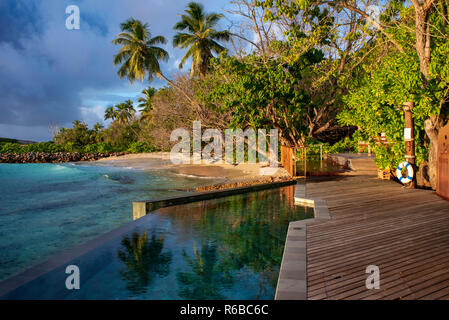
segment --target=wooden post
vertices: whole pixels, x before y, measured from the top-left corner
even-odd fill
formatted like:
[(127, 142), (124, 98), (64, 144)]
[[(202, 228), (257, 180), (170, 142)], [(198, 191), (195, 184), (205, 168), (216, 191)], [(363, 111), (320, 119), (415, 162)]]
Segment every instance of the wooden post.
[(305, 154), (304, 159), (305, 159), (304, 162), (304, 180), (308, 179), (307, 178), (307, 147), (304, 147), (304, 156)]
[(438, 135), (438, 142), (437, 165), (437, 182), (436, 193), (440, 196), (449, 201), (449, 124), (448, 124), (440, 129)]
[(411, 164), (414, 170), (415, 174), (412, 181), (409, 185), (410, 188), (415, 188), (416, 174), (415, 152), (414, 139), (414, 122), (412, 112), (413, 107), (414, 109), (414, 102), (405, 102), (403, 105), (405, 119), (404, 138), (406, 151), (405, 156), (405, 160)]
[(295, 177), (297, 176), (297, 172), (296, 167), (297, 162), (296, 159), (297, 161), (296, 154), (297, 148), (295, 147), (293, 147), (292, 152), (292, 169), (293, 175), (291, 176)]
[(136, 220), (146, 215), (147, 213), (146, 202), (142, 201), (138, 201), (140, 202), (133, 202), (133, 220)]

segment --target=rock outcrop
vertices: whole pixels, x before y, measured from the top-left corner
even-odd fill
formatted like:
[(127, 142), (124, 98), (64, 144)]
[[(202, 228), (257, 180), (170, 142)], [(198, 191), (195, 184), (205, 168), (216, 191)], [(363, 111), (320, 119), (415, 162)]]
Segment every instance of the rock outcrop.
[(59, 163), (66, 162), (89, 161), (93, 161), (97, 160), (101, 158), (105, 158), (113, 156), (120, 156), (125, 155), (125, 152), (99, 153), (61, 153), (63, 152), (55, 153), (30, 152), (28, 153), (18, 154), (4, 153), (0, 153), (0, 163)]

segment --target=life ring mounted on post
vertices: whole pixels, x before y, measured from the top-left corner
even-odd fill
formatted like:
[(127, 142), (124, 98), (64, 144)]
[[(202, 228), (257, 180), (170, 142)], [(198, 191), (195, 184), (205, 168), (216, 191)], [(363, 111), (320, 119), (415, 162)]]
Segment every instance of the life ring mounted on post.
[[(413, 168), (411, 164), (405, 161), (401, 163), (400, 163), (396, 171), (396, 175), (400, 182), (404, 184), (406, 184), (412, 181), (413, 180), (414, 172)], [(402, 169), (405, 167), (407, 170), (407, 177), (403, 177), (402, 173)]]

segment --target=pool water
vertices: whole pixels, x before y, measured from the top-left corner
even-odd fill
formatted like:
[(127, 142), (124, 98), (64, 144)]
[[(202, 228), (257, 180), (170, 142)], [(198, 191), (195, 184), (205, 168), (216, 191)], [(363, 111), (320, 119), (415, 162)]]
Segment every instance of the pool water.
[[(334, 162), (329, 159), (323, 159), (321, 160), (319, 155), (308, 155), (307, 160), (307, 175), (319, 175), (321, 174), (325, 175), (329, 173), (343, 172), (347, 170), (342, 166)], [(304, 169), (305, 165), (304, 161), (299, 157), (296, 165), (297, 175), (304, 175)]]
[(275, 291), (289, 222), (313, 217), (313, 209), (294, 205), (294, 186), (244, 194), (218, 199), (165, 208), (149, 214), (129, 224), (127, 229), (114, 236), (85, 254), (73, 259), (70, 263), (79, 267), (80, 273), (80, 290), (68, 290), (65, 286), (67, 263), (47, 273), (10, 293), (6, 298), (13, 299), (274, 299)]

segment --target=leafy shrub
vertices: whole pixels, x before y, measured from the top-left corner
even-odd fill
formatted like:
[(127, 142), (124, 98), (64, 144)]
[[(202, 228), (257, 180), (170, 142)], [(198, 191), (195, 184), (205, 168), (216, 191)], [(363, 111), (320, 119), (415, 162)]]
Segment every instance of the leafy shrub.
[(127, 151), (131, 153), (154, 152), (154, 148), (143, 142), (134, 142), (130, 144), (129, 145)]
[(22, 153), (22, 147), (20, 144), (16, 143), (12, 143), (8, 142), (8, 143), (3, 144), (0, 150), (0, 153)]
[(52, 142), (44, 142), (40, 143), (31, 144), (23, 146), (22, 147), (22, 152), (39, 152), (50, 153), (65, 152), (65, 150), (64, 146), (56, 145)]
[(0, 153), (8, 153), (21, 154), (31, 152), (54, 153), (63, 152), (74, 153), (72, 152), (89, 153), (106, 153), (116, 151), (109, 143), (105, 143), (89, 144), (81, 148), (77, 146), (72, 142), (69, 142), (63, 145), (58, 145), (51, 142), (41, 142), (43, 143), (38, 143), (26, 145), (22, 145), (17, 143), (6, 143), (0, 146)]
[[(324, 143), (314, 138), (310, 138), (310, 137), (306, 139), (306, 145), (308, 146), (307, 151), (307, 155), (319, 155), (320, 151), (320, 147), (322, 144), (323, 154), (330, 153), (340, 153), (353, 152), (357, 152), (358, 141), (360, 140), (359, 136), (355, 133), (351, 138), (347, 137), (340, 141), (339, 141), (332, 145), (326, 142)], [(302, 151), (298, 150), (298, 154)]]
[(107, 153), (115, 151), (111, 144), (103, 142), (101, 143), (93, 144), (89, 144), (84, 147), (84, 152), (87, 153)]
[(69, 142), (64, 145), (62, 146), (64, 146), (64, 150), (67, 152), (72, 153), (70, 152), (75, 152), (75, 150), (76, 148), (74, 143), (73, 142)]
[(328, 153), (340, 153), (351, 152), (355, 152), (357, 151), (358, 141), (354, 141), (356, 140), (348, 137), (347, 137), (343, 140), (339, 141), (330, 147), (329, 148)]

